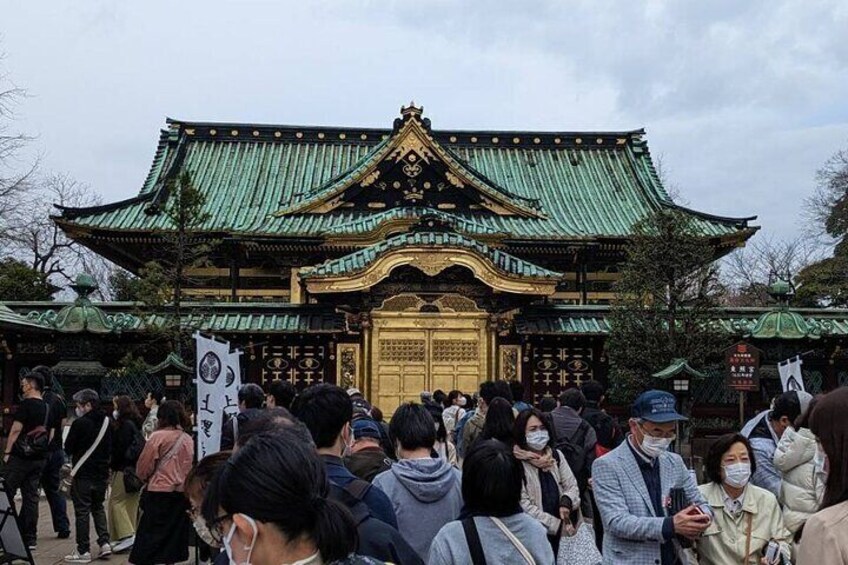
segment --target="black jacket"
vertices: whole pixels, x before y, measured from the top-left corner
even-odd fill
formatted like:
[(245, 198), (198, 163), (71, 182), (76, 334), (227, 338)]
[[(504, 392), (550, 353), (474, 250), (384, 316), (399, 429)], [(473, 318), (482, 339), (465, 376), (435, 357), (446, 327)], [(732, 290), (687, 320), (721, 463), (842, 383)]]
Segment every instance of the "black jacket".
[(329, 498), (346, 506), (351, 513), (357, 526), (358, 542), (355, 554), (371, 557), (380, 561), (404, 565), (423, 565), (423, 561), (395, 528), (373, 517), (367, 505), (344, 489), (331, 483)]
[[(70, 428), (65, 444), (65, 450), (74, 464), (81, 459), (84, 454), (95, 441), (98, 435), (106, 416), (100, 409), (94, 409), (83, 416), (75, 419)], [(108, 480), (111, 449), (112, 430), (109, 424), (102, 440), (92, 454), (76, 474), (76, 478), (92, 480)]]
[(113, 430), (110, 468), (114, 471), (123, 471), (126, 467), (135, 465), (137, 461), (128, 460), (126, 457), (127, 452), (133, 443), (136, 437), (141, 434), (140, 428), (136, 423), (131, 420), (122, 420), (118, 427)]
[(238, 426), (234, 425), (232, 417), (225, 419), (223, 424), (220, 449), (222, 451), (232, 450), (237, 440), (236, 427), (240, 430), (250, 421), (262, 415), (263, 409), (249, 408), (236, 414), (235, 417), (238, 422)]

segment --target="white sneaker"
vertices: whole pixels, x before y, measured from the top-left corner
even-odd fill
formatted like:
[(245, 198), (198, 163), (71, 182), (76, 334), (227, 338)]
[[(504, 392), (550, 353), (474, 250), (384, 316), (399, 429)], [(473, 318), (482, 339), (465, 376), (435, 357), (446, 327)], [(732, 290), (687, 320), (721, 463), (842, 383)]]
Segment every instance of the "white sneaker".
[(117, 542), (112, 544), (112, 548), (115, 553), (121, 553), (127, 551), (133, 547), (135, 539), (134, 535), (122, 539)]
[(98, 555), (98, 559), (105, 559), (112, 555), (113, 551), (112, 547), (109, 543), (105, 543), (100, 546), (100, 551)]
[(92, 562), (92, 557), (90, 552), (86, 552), (81, 555), (78, 550), (73, 553), (64, 557), (64, 561), (67, 563), (87, 564)]

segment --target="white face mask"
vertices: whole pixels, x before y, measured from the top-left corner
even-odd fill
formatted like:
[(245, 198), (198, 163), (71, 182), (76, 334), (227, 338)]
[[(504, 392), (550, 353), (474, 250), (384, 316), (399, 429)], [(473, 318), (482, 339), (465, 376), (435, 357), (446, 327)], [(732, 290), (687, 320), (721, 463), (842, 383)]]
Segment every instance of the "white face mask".
[(78, 406), (75, 409), (75, 413), (78, 418), (79, 418), (83, 417), (85, 413), (84, 409)]
[(750, 463), (741, 462), (724, 466), (725, 476), (725, 482), (730, 486), (736, 488), (744, 488), (749, 482), (751, 474), (751, 468)]
[(119, 414), (118, 410), (114, 410), (112, 413), (113, 419), (116, 420), (119, 418)]
[(463, 396), (464, 397), (460, 397), (458, 401), (458, 405), (461, 407), (465, 407), (467, 403), (467, 399)]
[(250, 560), (258, 535), (258, 530), (254, 519), (244, 514), (237, 514), (241, 516), (250, 524), (253, 534), (250, 544), (242, 547), (242, 551), (247, 551), (246, 557), (241, 561), (236, 560), (232, 545), (236, 530), (236, 525), (234, 520), (228, 533), (223, 540), (223, 545), (231, 565), (250, 565)]
[(649, 435), (643, 431), (643, 439), (641, 443), (641, 449), (645, 455), (651, 458), (656, 458), (660, 456), (660, 454), (666, 451), (674, 440), (674, 438), (659, 438)]
[(531, 449), (539, 451), (543, 450), (548, 444), (550, 439), (549, 434), (546, 430), (538, 430), (528, 433), (526, 436), (526, 440), (527, 446)]

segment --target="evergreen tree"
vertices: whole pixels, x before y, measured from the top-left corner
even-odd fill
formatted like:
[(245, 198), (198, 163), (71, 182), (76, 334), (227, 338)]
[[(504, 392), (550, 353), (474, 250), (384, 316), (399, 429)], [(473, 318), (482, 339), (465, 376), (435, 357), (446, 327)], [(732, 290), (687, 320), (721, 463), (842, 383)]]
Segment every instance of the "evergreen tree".
[(610, 317), (611, 333), (607, 344), (612, 384), (611, 395), (620, 401), (631, 401), (634, 395), (651, 386), (651, 374), (669, 365), (674, 358), (685, 358), (696, 368), (703, 366), (726, 345), (727, 338), (714, 322), (719, 293), (718, 270), (714, 263), (714, 248), (699, 232), (692, 217), (674, 210), (665, 209), (655, 213), (636, 224), (626, 259), (614, 288), (617, 297), (611, 308)]
[(161, 243), (157, 260), (148, 262), (141, 271), (135, 289), (136, 295), (147, 307), (160, 311), (166, 310), (170, 313), (165, 317), (166, 323), (159, 328), (148, 328), (153, 334), (157, 333), (169, 341), (171, 350), (181, 355), (199, 321), (199, 317), (194, 317), (192, 322), (183, 321), (183, 290), (194, 282), (190, 271), (209, 264), (209, 255), (217, 244), (202, 233), (202, 227), (210, 216), (204, 209), (205, 197), (193, 184), (190, 173), (185, 171), (178, 178), (169, 180), (167, 201), (162, 211), (171, 229), (160, 233)]
[(22, 262), (11, 258), (0, 261), (0, 301), (42, 301), (53, 300), (53, 294), (60, 289), (51, 284), (46, 276)]

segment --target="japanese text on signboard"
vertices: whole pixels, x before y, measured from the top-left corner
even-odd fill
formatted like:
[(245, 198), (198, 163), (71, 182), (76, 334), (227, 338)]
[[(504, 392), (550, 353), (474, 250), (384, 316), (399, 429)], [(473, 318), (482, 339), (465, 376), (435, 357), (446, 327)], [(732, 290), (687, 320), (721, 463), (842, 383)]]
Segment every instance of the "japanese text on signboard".
[(740, 342), (725, 350), (726, 382), (729, 388), (739, 391), (759, 391), (760, 350), (744, 342)]

